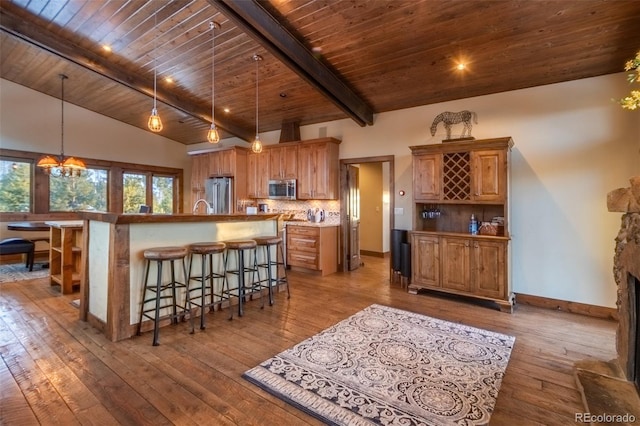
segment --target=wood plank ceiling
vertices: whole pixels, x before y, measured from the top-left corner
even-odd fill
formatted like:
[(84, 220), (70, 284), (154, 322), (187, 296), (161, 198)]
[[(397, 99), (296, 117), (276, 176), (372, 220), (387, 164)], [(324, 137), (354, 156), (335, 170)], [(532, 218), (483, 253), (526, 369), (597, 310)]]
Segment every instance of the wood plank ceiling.
[[(208, 23), (216, 20), (222, 27), (215, 31), (215, 117), (224, 137), (236, 136), (251, 141), (256, 131), (256, 64), (251, 57), (257, 53), (265, 59), (259, 63), (259, 132), (278, 130), (285, 121), (303, 125), (347, 118), (361, 125), (375, 125), (375, 113), (619, 72), (640, 47), (640, 1), (562, 0), (539, 1), (489, 0), (175, 0), (1, 0), (0, 5), (0, 77), (59, 98), (59, 73), (70, 76), (65, 85), (65, 100), (145, 130), (152, 104), (154, 68), (158, 75), (158, 108), (164, 123), (162, 135), (185, 144), (203, 143), (211, 118), (212, 84), (212, 33)], [(468, 65), (465, 71), (455, 70), (461, 60)]]

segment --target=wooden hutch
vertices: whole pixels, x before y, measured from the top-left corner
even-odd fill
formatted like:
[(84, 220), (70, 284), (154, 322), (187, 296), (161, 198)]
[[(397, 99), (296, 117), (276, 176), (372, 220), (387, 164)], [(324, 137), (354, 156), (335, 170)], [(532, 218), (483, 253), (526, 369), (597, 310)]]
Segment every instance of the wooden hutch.
[[(502, 311), (512, 312), (514, 299), (510, 284), (509, 182), (510, 152), (514, 141), (509, 137), (491, 139), (454, 141), (431, 145), (411, 146), (413, 165), (413, 229), (410, 233), (412, 252), (412, 278), (408, 291), (414, 294), (423, 289), (479, 298), (496, 302)], [(501, 226), (485, 225), (477, 235), (469, 233), (469, 224), (472, 213), (477, 219), (479, 229), (483, 223), (499, 222)]]

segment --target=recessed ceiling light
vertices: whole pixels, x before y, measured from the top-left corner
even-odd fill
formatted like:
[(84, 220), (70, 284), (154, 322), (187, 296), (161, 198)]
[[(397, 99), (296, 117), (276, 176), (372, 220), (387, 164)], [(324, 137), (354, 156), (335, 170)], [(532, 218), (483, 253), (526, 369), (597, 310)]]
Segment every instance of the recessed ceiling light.
[(168, 83), (170, 83), (170, 84), (174, 82), (174, 80), (170, 77), (165, 77), (165, 81)]
[(222, 110), (226, 113), (229, 113), (230, 111), (230, 109), (229, 108), (225, 108)]
[(102, 47), (105, 52), (110, 52), (108, 53), (112, 52), (112, 50), (111, 46), (107, 45), (103, 45)]
[(466, 69), (466, 64), (461, 62), (457, 64), (456, 69), (461, 71), (462, 70)]

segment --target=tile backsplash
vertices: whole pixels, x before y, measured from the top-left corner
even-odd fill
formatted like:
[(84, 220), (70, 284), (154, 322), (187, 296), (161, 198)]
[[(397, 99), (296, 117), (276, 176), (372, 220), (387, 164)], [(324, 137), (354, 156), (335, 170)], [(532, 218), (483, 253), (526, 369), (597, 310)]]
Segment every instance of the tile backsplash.
[(267, 204), (269, 213), (293, 213), (295, 219), (307, 219), (307, 210), (319, 208), (325, 210), (325, 222), (339, 224), (340, 222), (340, 200), (282, 200), (258, 199), (253, 201), (250, 205)]

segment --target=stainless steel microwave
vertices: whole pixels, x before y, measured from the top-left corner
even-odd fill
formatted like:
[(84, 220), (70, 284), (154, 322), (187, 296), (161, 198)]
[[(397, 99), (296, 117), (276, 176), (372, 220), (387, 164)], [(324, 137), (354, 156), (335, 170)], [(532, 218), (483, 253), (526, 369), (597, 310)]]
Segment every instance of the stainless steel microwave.
[(279, 199), (296, 200), (296, 179), (289, 179), (287, 180), (269, 180), (268, 185), (268, 191), (269, 199)]

